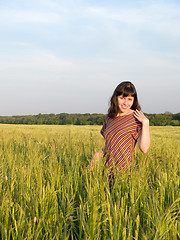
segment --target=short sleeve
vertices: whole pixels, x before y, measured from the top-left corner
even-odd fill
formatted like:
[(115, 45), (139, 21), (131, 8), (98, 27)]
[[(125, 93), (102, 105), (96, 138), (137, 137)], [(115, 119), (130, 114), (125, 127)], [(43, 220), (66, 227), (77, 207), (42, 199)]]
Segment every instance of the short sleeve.
[(140, 134), (142, 127), (142, 126), (141, 122), (137, 121), (139, 122), (136, 122), (136, 126), (134, 130), (132, 135), (135, 140), (137, 141), (138, 138)]
[(107, 126), (107, 116), (106, 116), (104, 121), (103, 126), (100, 132), (104, 138), (104, 133)]

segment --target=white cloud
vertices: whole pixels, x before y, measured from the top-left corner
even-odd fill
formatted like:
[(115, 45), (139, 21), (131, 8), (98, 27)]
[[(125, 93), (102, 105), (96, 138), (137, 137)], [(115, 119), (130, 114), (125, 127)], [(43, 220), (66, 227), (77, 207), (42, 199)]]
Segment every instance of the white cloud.
[(160, 4), (156, 3), (151, 4), (147, 4), (138, 8), (134, 8), (118, 7), (116, 9), (103, 7), (90, 7), (86, 10), (88, 12), (98, 19), (104, 22), (110, 22), (108, 21), (118, 22), (126, 24), (130, 26), (135, 30), (142, 29), (150, 30), (153, 32), (163, 33), (169, 35), (176, 36), (180, 37), (180, 31), (177, 30), (180, 29), (180, 6), (171, 4)]
[(28, 23), (32, 23), (49, 24), (56, 23), (60, 21), (61, 21), (61, 16), (54, 12), (44, 12), (21, 10), (7, 10), (5, 11), (0, 11), (0, 24), (2, 25), (6, 24), (5, 25), (11, 24), (13, 25), (17, 23), (24, 23), (22, 24)]
[(64, 59), (59, 58), (49, 51), (36, 48), (31, 45), (27, 43), (19, 42), (21, 43), (13, 43), (18, 47), (17, 52), (16, 52), (10, 56), (6, 56), (2, 55), (1, 54), (0, 61), (1, 76), (7, 78), (7, 76), (12, 77), (16, 82), (20, 78), (22, 77), (19, 76), (25, 77), (24, 80), (29, 76), (39, 75), (43, 76), (41, 77), (42, 79), (44, 75), (52, 75), (62, 73), (68, 71), (73, 67), (72, 62)]

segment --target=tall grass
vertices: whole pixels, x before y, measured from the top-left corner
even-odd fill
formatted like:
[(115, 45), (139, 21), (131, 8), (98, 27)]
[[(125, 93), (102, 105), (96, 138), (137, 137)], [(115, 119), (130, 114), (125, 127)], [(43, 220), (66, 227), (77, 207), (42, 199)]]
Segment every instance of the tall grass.
[(88, 166), (93, 154), (103, 146), (104, 141), (99, 132), (100, 126), (40, 126), (0, 125), (0, 239), (109, 239), (159, 239), (180, 239), (180, 127), (151, 127), (151, 146), (149, 152), (145, 155), (135, 148), (135, 156), (137, 169), (130, 174), (117, 175), (113, 186), (110, 192), (107, 170), (104, 166), (104, 158), (99, 162), (91, 172)]

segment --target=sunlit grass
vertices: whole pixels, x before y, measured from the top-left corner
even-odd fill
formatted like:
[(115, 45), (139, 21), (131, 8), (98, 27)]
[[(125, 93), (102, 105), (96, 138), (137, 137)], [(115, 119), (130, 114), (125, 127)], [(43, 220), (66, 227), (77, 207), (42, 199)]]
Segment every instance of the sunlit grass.
[(93, 154), (103, 146), (104, 142), (103, 137), (99, 134), (101, 126), (33, 126), (11, 125), (0, 125), (0, 193), (0, 239), (104, 239), (180, 239), (180, 127), (151, 127), (151, 148), (145, 156), (136, 147), (135, 154), (137, 169), (130, 174), (117, 175), (114, 184), (110, 192), (107, 169), (104, 168), (103, 158), (91, 172), (88, 166)]

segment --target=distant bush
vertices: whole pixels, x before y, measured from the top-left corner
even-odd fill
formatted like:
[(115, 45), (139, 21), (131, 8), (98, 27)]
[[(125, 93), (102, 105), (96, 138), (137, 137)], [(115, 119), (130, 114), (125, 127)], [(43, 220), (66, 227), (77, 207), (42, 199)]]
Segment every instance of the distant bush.
[[(82, 114), (70, 114), (66, 113), (54, 114), (41, 114), (36, 115), (11, 116), (0, 116), (0, 123), (3, 124), (18, 124), (39, 125), (69, 125), (67, 124), (76, 125), (102, 125), (104, 121), (105, 115), (106, 114), (98, 114), (96, 113), (92, 114), (88, 113)], [(167, 112), (163, 114), (144, 114), (149, 118), (150, 122), (150, 126), (165, 126), (169, 125), (176, 126), (180, 126), (180, 113), (174, 114), (172, 114), (168, 112)]]

